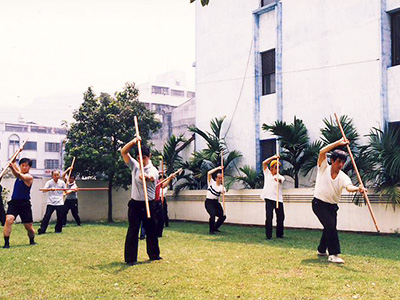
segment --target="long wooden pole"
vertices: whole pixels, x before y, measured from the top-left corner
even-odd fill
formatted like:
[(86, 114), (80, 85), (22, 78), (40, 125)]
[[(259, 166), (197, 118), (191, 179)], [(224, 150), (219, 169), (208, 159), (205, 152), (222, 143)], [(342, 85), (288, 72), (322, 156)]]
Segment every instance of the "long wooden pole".
[(279, 181), (279, 149), (279, 142), (280, 141), (276, 140), (276, 147), (277, 163), (277, 175), (276, 173), (277, 179), (277, 188), (276, 192), (277, 196), (276, 203), (276, 209), (280, 208), (279, 207), (279, 186), (280, 188)]
[[(354, 157), (350, 148), (349, 144), (346, 145), (346, 146), (351, 160), (357, 176), (360, 186), (361, 184), (364, 188), (364, 185), (357, 167)], [(365, 199), (370, 213), (375, 226), (378, 233), (380, 232), (374, 213), (371, 206), (369, 198), (366, 191), (364, 189), (363, 194)], [(341, 124), (337, 115), (334, 113), (336, 120), (342, 135), (344, 139), (347, 139)]]
[(183, 169), (181, 168), (179, 169), (175, 172), (173, 173), (165, 179), (160, 181), (161, 182), (158, 182), (156, 186), (162, 185), (165, 182), (170, 179), (174, 176), (175, 176), (183, 171)]
[(224, 189), (225, 191), (224, 184), (224, 164), (223, 155), (223, 151), (221, 150), (221, 164), (222, 170), (221, 168), (222, 182), (222, 192), (223, 208), (223, 212), (224, 216), (226, 215), (225, 212), (226, 212), (225, 201), (225, 193)]
[[(164, 165), (163, 158), (161, 155), (161, 170), (162, 168), (161, 173), (163, 178), (164, 176)], [(164, 190), (162, 184), (161, 186), (161, 199), (163, 205), (164, 202)]]
[(8, 168), (11, 164), (17, 157), (23, 149), (25, 145), (28, 140), (27, 138), (23, 143), (19, 149), (17, 149), (7, 164), (1, 172), (0, 175), (0, 180), (1, 180), (5, 173)]
[[(144, 195), (145, 199), (145, 204), (146, 208), (147, 218), (151, 218), (149, 204), (147, 191), (147, 187), (144, 170), (143, 159), (141, 145), (141, 141), (139, 140), (138, 139), (137, 143), (139, 158), (140, 167), (142, 178)], [(138, 121), (137, 116), (134, 116), (134, 120), (136, 133), (136, 137), (140, 137), (139, 132)]]
[(70, 190), (83, 191), (102, 191), (109, 190), (109, 188), (79, 188), (75, 189), (69, 188), (55, 188), (53, 189), (49, 188), (47, 189), (43, 188), (38, 189), (41, 191), (66, 191)]
[(68, 184), (70, 177), (72, 173), (72, 171), (74, 167), (76, 157), (73, 157), (72, 163), (71, 164), (71, 168), (68, 174), (67, 181)]

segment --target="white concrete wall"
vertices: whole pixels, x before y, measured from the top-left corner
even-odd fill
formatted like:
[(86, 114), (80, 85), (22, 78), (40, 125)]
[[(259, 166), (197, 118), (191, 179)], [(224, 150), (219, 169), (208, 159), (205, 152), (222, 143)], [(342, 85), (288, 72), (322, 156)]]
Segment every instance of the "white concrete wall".
[[(255, 126), (254, 111), (254, 71), (253, 18), (252, 11), (258, 8), (259, 0), (219, 0), (210, 2), (208, 6), (202, 7), (199, 0), (196, 4), (196, 126), (203, 130), (209, 130), (209, 123), (212, 118), (226, 116), (222, 133), (225, 133), (228, 125), (232, 120), (232, 125), (227, 137), (228, 148), (241, 151), (247, 164), (255, 165), (255, 135), (254, 130)], [(242, 93), (235, 116), (233, 115), (243, 81), (245, 79)], [(199, 137), (196, 141), (196, 149), (202, 149), (204, 145)], [(246, 72), (248, 61), (249, 65)]]
[(386, 11), (391, 11), (396, 10), (400, 8), (400, 1), (396, 0), (386, 0)]
[[(259, 197), (262, 190), (230, 190), (226, 196), (226, 213), (227, 217), (226, 222), (236, 224), (261, 225), (265, 224), (265, 203)], [(322, 226), (313, 212), (311, 206), (311, 201), (314, 193), (313, 189), (283, 189), (284, 198), (285, 222), (285, 227), (321, 229)], [(183, 220), (208, 222), (209, 216), (204, 207), (204, 203), (206, 191), (182, 191), (176, 199), (171, 196), (168, 197), (169, 218), (177, 220)], [(339, 205), (338, 218), (338, 229), (347, 231), (376, 232), (375, 227), (367, 207), (365, 205), (361, 206), (357, 206), (351, 202), (351, 195), (344, 194)], [(391, 206), (385, 203), (379, 203), (377, 195), (370, 195), (370, 200), (373, 201), (372, 206), (381, 232), (386, 233), (392, 233), (400, 231), (400, 213), (399, 209), (393, 210)]]
[(389, 113), (389, 120), (392, 121), (400, 121), (400, 65), (389, 68), (388, 69), (388, 93)]

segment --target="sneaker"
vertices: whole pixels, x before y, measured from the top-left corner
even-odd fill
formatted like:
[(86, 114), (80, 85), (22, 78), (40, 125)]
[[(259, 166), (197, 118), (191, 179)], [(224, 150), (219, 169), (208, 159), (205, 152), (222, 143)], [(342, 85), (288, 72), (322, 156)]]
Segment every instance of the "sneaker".
[(326, 252), (321, 252), (317, 251), (317, 255), (323, 257), (329, 256), (327, 255), (329, 254), (325, 251)]
[(11, 247), (9, 245), (5, 245), (4, 244), (3, 249), (9, 249)]
[(151, 261), (160, 260), (162, 260), (162, 257), (158, 256), (150, 258)]
[(330, 262), (341, 264), (343, 264), (345, 261), (337, 255), (329, 255), (328, 260)]

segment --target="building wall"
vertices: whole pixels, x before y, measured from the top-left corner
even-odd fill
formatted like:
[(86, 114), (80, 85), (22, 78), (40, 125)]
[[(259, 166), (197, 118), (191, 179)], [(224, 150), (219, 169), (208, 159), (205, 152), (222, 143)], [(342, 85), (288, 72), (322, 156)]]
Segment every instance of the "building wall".
[[(337, 1), (323, 0), (303, 0), (297, 1), (283, 0), (271, 5), (271, 9), (259, 9), (260, 1), (235, 0), (220, 0), (203, 7), (197, 2), (196, 15), (196, 125), (206, 130), (212, 117), (227, 115), (225, 127), (232, 121), (227, 137), (228, 146), (244, 153), (241, 164), (248, 164), (254, 167), (259, 156), (258, 141), (272, 137), (261, 129), (263, 123), (271, 124), (278, 119), (291, 123), (295, 115), (303, 120), (308, 129), (311, 140), (319, 139), (324, 118), (333, 117), (333, 113), (351, 116), (363, 142), (372, 127), (383, 127), (385, 121), (400, 121), (399, 107), (400, 99), (399, 92), (400, 72), (397, 67), (387, 68), (390, 57), (390, 29), (388, 12), (400, 8), (400, 1), (386, 0), (341, 0)], [(261, 87), (261, 80), (256, 81), (254, 76), (261, 73), (261, 66), (257, 62), (257, 54), (272, 48), (276, 48), (276, 77), (281, 76), (281, 81), (277, 83), (277, 93), (258, 97)], [(244, 74), (249, 56), (249, 43), (256, 53), (250, 55), (247, 72)], [(236, 115), (232, 118), (237, 99), (241, 95)], [(197, 148), (205, 147), (200, 141), (196, 141)], [(243, 76), (245, 78), (242, 91)]]
[[(11, 136), (16, 135), (20, 141), (20, 147), (27, 138), (32, 142), (37, 142), (37, 150), (23, 150), (19, 156), (19, 158), (26, 157), (37, 160), (36, 168), (31, 168), (31, 173), (36, 176), (50, 176), (49, 170), (45, 170), (45, 159), (58, 159), (60, 164), (60, 169), (63, 164), (63, 155), (62, 151), (63, 147), (62, 143), (66, 137), (65, 133), (56, 133), (59, 132), (65, 132), (60, 128), (55, 128), (40, 126), (49, 132), (45, 133), (32, 132), (31, 129), (30, 124), (20, 124), (16, 123), (14, 124), (25, 126), (27, 127), (27, 131), (22, 132), (14, 131), (5, 131), (5, 123), (0, 123), (0, 141), (1, 145), (0, 154), (0, 163), (2, 168), (4, 168), (9, 159), (14, 153), (10, 153), (8, 145), (9, 145), (9, 140)], [(49, 152), (45, 151), (45, 143), (48, 142), (60, 144), (60, 152)], [(14, 123), (6, 123), (10, 125)], [(36, 124), (31, 126), (38, 126)]]

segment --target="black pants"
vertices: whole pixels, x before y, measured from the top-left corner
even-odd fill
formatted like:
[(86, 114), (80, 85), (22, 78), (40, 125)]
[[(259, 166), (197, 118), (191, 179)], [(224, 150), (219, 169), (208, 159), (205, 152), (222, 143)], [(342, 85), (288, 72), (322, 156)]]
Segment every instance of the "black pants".
[(164, 219), (163, 210), (163, 206), (161, 201), (155, 201), (156, 211), (156, 231), (157, 237), (162, 237), (164, 225)]
[(339, 239), (337, 229), (337, 214), (338, 206), (335, 204), (330, 204), (322, 201), (316, 198), (314, 198), (312, 202), (312, 207), (313, 211), (323, 226), (323, 231), (318, 250), (321, 253), (325, 253), (328, 248), (329, 255), (336, 255), (341, 253)]
[(283, 202), (279, 202), (278, 210), (276, 207), (276, 201), (271, 200), (269, 199), (265, 199), (266, 218), (265, 223), (266, 236), (268, 239), (272, 238), (273, 224), (272, 226), (273, 218), (273, 211), (275, 210), (276, 215), (277, 219), (276, 234), (277, 237), (283, 237), (284, 233), (284, 221), (285, 217), (284, 212), (284, 207)]
[(55, 232), (62, 232), (62, 224), (64, 216), (64, 209), (63, 205), (57, 206), (51, 205), (47, 205), (45, 214), (42, 220), (41, 225), (38, 231), (39, 234), (43, 234), (46, 232), (51, 216), (56, 209), (57, 220), (55, 228)]
[[(205, 204), (206, 211), (207, 211), (210, 216), (209, 221), (209, 229), (210, 233), (212, 233), (218, 229), (224, 222), (226, 218), (226, 216), (224, 216), (222, 207), (218, 200), (206, 199)], [(218, 217), (218, 219), (216, 223), (215, 222), (215, 218)]]
[(72, 215), (74, 218), (78, 226), (79, 224), (80, 226), (81, 222), (78, 212), (78, 200), (76, 199), (66, 199), (64, 205), (64, 213), (65, 215), (63, 219), (63, 225), (66, 225), (67, 221), (67, 216), (69, 211), (71, 210)]
[(167, 202), (167, 198), (165, 197), (164, 197), (163, 206), (163, 216), (165, 227), (168, 227), (169, 225), (168, 208)]
[(6, 218), (2, 196), (2, 186), (0, 186), (0, 222), (2, 226), (4, 226)]
[(125, 262), (131, 263), (137, 261), (138, 249), (138, 244), (139, 240), (138, 238), (140, 223), (143, 222), (144, 227), (146, 231), (146, 239), (147, 253), (150, 259), (155, 259), (159, 257), (160, 251), (158, 243), (158, 239), (156, 233), (156, 212), (155, 201), (149, 201), (150, 210), (151, 218), (147, 218), (145, 203), (145, 201), (138, 201), (131, 199), (128, 204), (128, 217), (129, 225), (126, 237), (125, 246)]

